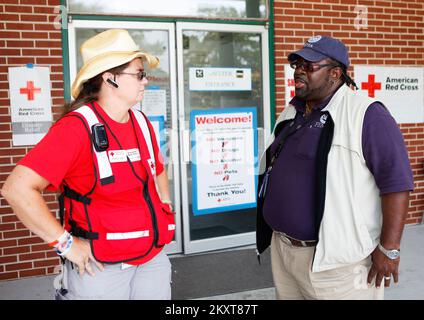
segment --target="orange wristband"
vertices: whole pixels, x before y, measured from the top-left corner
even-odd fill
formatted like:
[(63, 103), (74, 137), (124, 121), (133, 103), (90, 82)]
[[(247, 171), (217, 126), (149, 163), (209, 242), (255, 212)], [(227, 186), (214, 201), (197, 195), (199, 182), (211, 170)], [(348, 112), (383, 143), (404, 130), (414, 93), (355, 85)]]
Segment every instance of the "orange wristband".
[(54, 247), (59, 243), (58, 240), (56, 240), (47, 244), (51, 247)]
[(51, 247), (54, 248), (56, 247), (61, 243), (66, 241), (68, 237), (68, 233), (69, 234), (67, 230), (65, 230), (63, 234), (57, 239), (47, 244)]

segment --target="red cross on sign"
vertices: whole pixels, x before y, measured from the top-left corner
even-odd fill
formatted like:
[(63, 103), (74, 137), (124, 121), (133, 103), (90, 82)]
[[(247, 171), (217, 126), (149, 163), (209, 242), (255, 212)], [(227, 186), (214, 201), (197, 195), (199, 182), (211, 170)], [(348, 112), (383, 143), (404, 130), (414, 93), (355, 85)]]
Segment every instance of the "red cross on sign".
[(361, 85), (361, 89), (364, 90), (368, 90), (368, 96), (373, 98), (374, 96), (375, 98), (375, 90), (381, 90), (381, 82), (375, 82), (375, 75), (373, 74), (369, 74), (368, 77), (368, 82), (362, 82)]
[(27, 94), (27, 99), (31, 101), (32, 100), (34, 100), (34, 93), (41, 93), (41, 88), (35, 88), (34, 85), (33, 81), (27, 81), (27, 87), (25, 88), (20, 88), (20, 93), (23, 94)]

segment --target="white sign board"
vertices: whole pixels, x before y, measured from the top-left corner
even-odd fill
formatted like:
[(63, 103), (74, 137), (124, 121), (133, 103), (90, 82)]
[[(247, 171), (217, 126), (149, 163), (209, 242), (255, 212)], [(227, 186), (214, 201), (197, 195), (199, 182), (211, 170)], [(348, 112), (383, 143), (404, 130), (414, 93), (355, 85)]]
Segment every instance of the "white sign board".
[(399, 123), (419, 123), (424, 122), (424, 68), (412, 67), (393, 67), (371, 66), (354, 66), (354, 79), (359, 89), (359, 93), (380, 101), (387, 107), (394, 118)]
[(144, 91), (144, 96), (141, 102), (141, 109), (146, 115), (151, 116), (164, 116), (166, 122), (166, 109), (167, 103), (166, 90), (158, 89)]
[(192, 133), (192, 148), (193, 209), (194, 215), (205, 214), (256, 207), (256, 186), (257, 178), (256, 174), (257, 162), (256, 108), (232, 108), (230, 109), (206, 110), (192, 110), (190, 117), (190, 126)]
[(189, 90), (193, 91), (252, 91), (251, 68), (189, 68)]
[(287, 107), (288, 105), (291, 100), (295, 95), (295, 91), (294, 74), (294, 69), (290, 67), (289, 63), (284, 65), (285, 79), (285, 102)]
[(35, 145), (42, 139), (49, 129), (52, 122), (50, 84), (49, 67), (9, 67), (9, 83), (11, 110), (12, 132), (13, 146), (31, 145)]

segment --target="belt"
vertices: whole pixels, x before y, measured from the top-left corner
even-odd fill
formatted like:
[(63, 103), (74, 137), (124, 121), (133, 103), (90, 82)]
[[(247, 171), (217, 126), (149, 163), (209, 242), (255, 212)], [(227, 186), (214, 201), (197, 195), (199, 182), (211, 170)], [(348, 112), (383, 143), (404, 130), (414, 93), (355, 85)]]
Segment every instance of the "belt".
[(307, 241), (299, 240), (292, 238), (281, 232), (277, 231), (275, 231), (280, 238), (282, 238), (283, 241), (293, 246), (298, 247), (312, 247), (317, 245), (318, 241)]

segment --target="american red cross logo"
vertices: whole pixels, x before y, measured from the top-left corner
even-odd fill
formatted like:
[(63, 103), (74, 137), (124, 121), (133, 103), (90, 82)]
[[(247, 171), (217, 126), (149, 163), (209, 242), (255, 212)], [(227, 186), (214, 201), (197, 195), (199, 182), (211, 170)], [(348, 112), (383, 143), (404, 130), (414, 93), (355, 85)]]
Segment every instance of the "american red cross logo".
[(27, 95), (27, 99), (31, 101), (32, 100), (34, 100), (34, 94), (37, 93), (41, 93), (41, 88), (35, 88), (34, 86), (34, 82), (32, 81), (27, 81), (27, 87), (21, 88), (20, 87), (20, 92), (21, 94), (25, 94)]
[(381, 90), (381, 82), (375, 82), (375, 75), (373, 74), (369, 74), (368, 77), (368, 82), (362, 82), (361, 85), (361, 89), (364, 90), (368, 90), (368, 96), (373, 98), (374, 96), (375, 98), (375, 90)]

